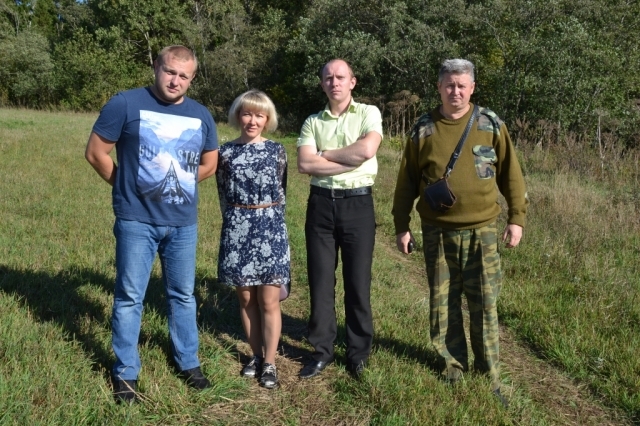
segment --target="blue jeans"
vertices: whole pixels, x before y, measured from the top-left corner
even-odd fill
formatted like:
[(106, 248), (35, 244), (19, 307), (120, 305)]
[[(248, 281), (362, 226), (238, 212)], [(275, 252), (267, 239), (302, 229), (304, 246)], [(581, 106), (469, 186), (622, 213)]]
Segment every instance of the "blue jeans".
[(197, 235), (197, 225), (176, 227), (152, 225), (135, 221), (116, 219), (114, 226), (114, 233), (116, 240), (116, 267), (117, 271), (112, 319), (112, 344), (116, 359), (112, 372), (116, 380), (136, 380), (141, 366), (138, 350), (138, 342), (140, 331), (143, 302), (156, 252), (161, 262), (163, 279), (168, 303), (168, 315), (169, 335), (176, 364), (181, 371), (197, 367), (201, 364), (197, 356), (198, 344), (198, 332), (196, 320), (196, 303), (194, 294), (195, 276), (195, 262)]

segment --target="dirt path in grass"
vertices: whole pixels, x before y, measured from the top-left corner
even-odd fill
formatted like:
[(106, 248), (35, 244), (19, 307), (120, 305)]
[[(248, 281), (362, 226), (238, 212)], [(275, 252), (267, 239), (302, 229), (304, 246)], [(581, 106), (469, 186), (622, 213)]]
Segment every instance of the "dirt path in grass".
[[(608, 407), (591, 392), (587, 385), (569, 377), (558, 368), (541, 359), (528, 347), (518, 341), (513, 331), (501, 325), (500, 344), (500, 357), (502, 369), (510, 374), (513, 386), (503, 386), (502, 392), (510, 401), (513, 393), (518, 389), (533, 400), (536, 404), (546, 408), (557, 425), (591, 425), (595, 426), (622, 425), (629, 425), (633, 423), (620, 412)], [(410, 268), (413, 282), (418, 276), (418, 282), (424, 282), (423, 261), (413, 263)], [(388, 256), (402, 258), (393, 247), (386, 247), (384, 250)], [(466, 330), (468, 330), (468, 310), (464, 316)], [(466, 309), (466, 300), (463, 300), (463, 309)]]
[[(305, 318), (308, 300), (296, 293), (283, 307), (283, 335), (276, 362), (279, 373), (281, 392), (266, 392), (258, 386), (257, 381), (251, 385), (246, 397), (229, 401), (224, 401), (210, 408), (212, 419), (225, 419), (226, 424), (242, 425), (257, 424), (281, 424), (294, 418), (302, 425), (369, 425), (375, 413), (364, 407), (354, 407), (349, 411), (337, 400), (334, 387), (336, 376), (347, 375), (342, 368), (331, 364), (322, 375), (311, 380), (299, 380), (298, 374), (303, 364), (309, 361), (309, 346), (302, 343), (306, 330), (306, 324), (299, 318)], [(517, 410), (517, 398), (528, 398), (548, 413), (548, 420), (557, 425), (632, 425), (631, 421), (620, 412), (608, 407), (592, 393), (586, 385), (570, 378), (559, 369), (538, 357), (529, 347), (518, 342), (514, 333), (506, 327), (501, 327), (501, 355), (502, 369), (511, 377), (511, 384), (503, 386), (502, 391), (507, 398), (515, 402), (510, 410)], [(405, 277), (406, 281), (418, 285), (424, 285), (423, 268), (418, 262), (409, 262), (403, 271), (411, 277)], [(237, 348), (240, 366), (250, 351), (247, 344), (227, 336), (228, 344)], [(393, 247), (380, 243), (376, 249), (376, 256), (383, 255), (407, 262)], [(518, 414), (514, 411), (512, 419), (517, 422)], [(256, 405), (262, 409), (255, 410)]]
[[(586, 384), (577, 381), (567, 376), (558, 368), (541, 359), (528, 347), (518, 342), (513, 331), (501, 325), (500, 346), (500, 357), (502, 369), (510, 374), (513, 385), (502, 387), (502, 392), (510, 401), (513, 393), (518, 389), (533, 400), (536, 404), (546, 408), (557, 425), (591, 425), (595, 426), (616, 425), (628, 425), (633, 424), (621, 413), (608, 407), (591, 392)], [(423, 265), (420, 261), (405, 270), (411, 271), (411, 282), (417, 278), (420, 283), (427, 279), (423, 275)], [(402, 258), (392, 246), (384, 249), (387, 256)], [(465, 311), (465, 329), (468, 330), (468, 315)], [(466, 301), (463, 299), (463, 307), (466, 311)]]
[[(256, 384), (252, 386), (247, 398), (223, 402), (216, 407), (211, 407), (212, 418), (226, 418), (234, 424), (252, 424), (257, 421), (266, 421), (265, 415), (270, 418), (269, 424), (279, 424), (294, 413), (300, 424), (311, 425), (366, 425), (370, 423), (372, 413), (359, 411), (351, 417), (345, 417), (344, 411), (336, 412), (333, 419), (328, 411), (335, 396), (331, 389), (336, 374), (345, 374), (333, 366), (329, 366), (322, 376), (304, 382), (296, 376), (306, 359), (307, 350), (290, 345), (284, 344), (284, 356), (280, 353), (277, 359), (282, 393), (266, 392)], [(510, 400), (517, 387), (519, 394), (525, 394), (538, 405), (546, 408), (556, 425), (591, 425), (595, 426), (612, 425), (627, 425), (632, 423), (621, 414), (605, 406), (595, 398), (586, 386), (566, 376), (558, 369), (535, 356), (527, 347), (518, 343), (510, 330), (502, 326), (501, 331), (501, 356), (503, 369), (509, 372), (513, 385), (503, 387), (503, 392)], [(264, 404), (265, 411), (245, 411), (248, 404), (253, 405), (255, 403)], [(249, 353), (249, 348), (240, 343), (238, 347), (242, 352)]]
[[(619, 413), (605, 406), (592, 395), (587, 386), (567, 377), (558, 369), (535, 356), (531, 350), (517, 342), (512, 332), (505, 327), (501, 327), (500, 354), (503, 368), (510, 373), (514, 386), (521, 388), (538, 404), (548, 408), (549, 412), (553, 414), (557, 425), (625, 425), (631, 423)], [(512, 390), (506, 388), (502, 390), (508, 397)]]
[[(308, 380), (300, 380), (297, 375), (303, 363), (307, 362), (308, 349), (301, 347), (300, 342), (288, 340), (285, 336), (277, 358), (282, 393), (266, 392), (256, 384), (252, 385), (246, 399), (222, 402), (211, 409), (212, 418), (225, 418), (233, 424), (243, 425), (263, 422), (270, 417), (269, 424), (279, 424), (293, 414), (303, 425), (366, 425), (370, 423), (372, 413), (358, 411), (346, 418), (344, 410), (338, 410), (333, 417), (330, 412), (335, 395), (331, 388), (337, 374), (346, 374), (332, 364), (321, 376)], [(593, 395), (585, 385), (566, 376), (562, 371), (537, 357), (531, 350), (517, 341), (512, 331), (501, 326), (501, 354), (502, 368), (510, 374), (512, 385), (503, 387), (503, 393), (510, 400), (515, 392), (526, 395), (538, 405), (546, 408), (556, 425), (627, 425), (633, 424), (620, 413), (606, 406)], [(256, 403), (264, 405), (265, 411), (246, 411), (246, 407)], [(251, 351), (246, 343), (236, 342), (239, 352), (247, 354)], [(291, 331), (291, 324), (284, 326)]]

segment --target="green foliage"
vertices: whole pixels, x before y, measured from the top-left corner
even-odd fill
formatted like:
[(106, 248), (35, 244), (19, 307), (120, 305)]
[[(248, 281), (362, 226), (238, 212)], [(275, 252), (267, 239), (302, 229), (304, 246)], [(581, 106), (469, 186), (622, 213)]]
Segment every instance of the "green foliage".
[[(339, 57), (346, 59), (351, 63), (358, 80), (354, 94), (378, 106), (389, 115), (393, 114), (393, 105), (386, 105), (406, 91), (416, 95), (425, 110), (439, 102), (435, 90), (439, 65), (444, 58), (460, 56), (456, 41), (466, 20), (464, 13), (450, 14), (450, 9), (465, 10), (464, 2), (458, 1), (443, 3), (435, 2), (427, 7), (421, 1), (406, 2), (390, 0), (379, 2), (336, 0), (320, 0), (314, 2), (306, 17), (300, 19), (298, 26), (299, 31), (289, 44), (287, 51), (305, 57), (306, 66), (300, 78), (304, 85), (305, 92), (320, 106), (324, 104), (324, 98), (318, 88), (318, 70), (329, 59)], [(410, 127), (409, 118), (405, 117), (403, 123), (406, 130)]]
[(33, 9), (33, 15), (32, 13), (31, 23), (34, 29), (46, 37), (50, 40), (54, 39), (57, 33), (58, 13), (54, 0), (37, 0)]
[(86, 2), (78, 2), (74, 0), (62, 0), (57, 2), (59, 17), (58, 26), (59, 39), (55, 42), (62, 42), (73, 38), (74, 32), (83, 29), (90, 32), (96, 28), (96, 18), (91, 8), (87, 7)]
[[(0, 0), (0, 39), (5, 47), (18, 43), (10, 37), (18, 38), (44, 61), (20, 61), (21, 75), (10, 70), (16, 61), (0, 65), (0, 75), (12, 75), (11, 86), (0, 88), (0, 100), (8, 105), (57, 106), (76, 109), (97, 109), (108, 94), (149, 81), (147, 70), (160, 48), (170, 44), (183, 44), (195, 50), (202, 66), (189, 94), (213, 110), (217, 119), (225, 120), (227, 107), (238, 94), (252, 87), (264, 90), (274, 98), (285, 130), (297, 132), (303, 119), (322, 108), (326, 99), (318, 87), (317, 70), (329, 59), (340, 56), (351, 62), (358, 78), (355, 97), (380, 106), (390, 136), (400, 136), (410, 128), (416, 109), (424, 112), (441, 102), (435, 89), (439, 65), (446, 58), (465, 57), (477, 64), (477, 87), (473, 100), (494, 110), (511, 126), (517, 119), (532, 121), (544, 120), (556, 124), (559, 136), (573, 130), (583, 135), (584, 143), (592, 142), (597, 128), (620, 137), (629, 148), (639, 144), (640, 117), (635, 101), (640, 98), (640, 74), (632, 72), (640, 67), (640, 4), (633, 2), (553, 0), (494, 0), (476, 1), (454, 0), (313, 0), (305, 3), (279, 0), (89, 0), (81, 3), (73, 0), (26, 2)], [(44, 86), (35, 76), (48, 73), (52, 62), (57, 73)], [(29, 34), (38, 33), (50, 42), (49, 48)], [(84, 72), (77, 64), (83, 61), (96, 66)], [(67, 77), (62, 70), (70, 65), (75, 77)], [(78, 47), (82, 58), (74, 58), (72, 52)], [(50, 59), (45, 58), (48, 51), (55, 52)], [(36, 96), (35, 86), (45, 94)], [(410, 102), (398, 104), (400, 97)]]
[[(637, 46), (630, 46), (627, 28), (625, 41), (605, 23), (614, 19), (606, 14), (610, 8), (616, 18), (638, 29), (636, 5), (610, 5), (595, 1), (580, 5), (564, 0), (547, 2), (494, 0), (486, 2), (450, 2), (430, 1), (427, 8), (423, 1), (398, 1), (366, 2), (338, 0), (317, 0), (298, 24), (299, 31), (288, 44), (290, 53), (304, 53), (306, 65), (301, 80), (307, 93), (317, 93), (315, 74), (318, 67), (330, 57), (344, 57), (352, 63), (359, 78), (358, 95), (377, 100), (381, 107), (396, 93), (407, 90), (420, 98), (424, 110), (440, 102), (434, 89), (439, 65), (444, 58), (467, 57), (476, 63), (478, 84), (474, 100), (491, 107), (510, 123), (519, 118), (545, 119), (558, 123), (561, 128), (593, 132), (599, 115), (609, 117), (606, 128), (628, 138), (630, 129), (638, 122), (638, 114), (631, 101), (637, 91), (636, 76), (630, 76), (628, 70), (637, 66), (640, 59)], [(619, 31), (623, 31), (618, 22), (612, 23)]]
[(542, 118), (558, 123), (564, 128), (582, 129), (594, 127), (599, 112), (605, 111), (609, 115), (621, 117), (632, 112), (629, 98), (631, 94), (626, 75), (627, 59), (638, 60), (621, 51), (621, 46), (607, 42), (609, 29), (592, 23), (581, 14), (587, 9), (562, 0), (546, 1), (493, 1), (470, 9), (475, 18), (473, 24), (473, 39), (467, 40), (480, 48), (467, 52), (476, 62), (479, 72), (478, 101), (491, 105), (509, 122), (518, 118)]
[(3, 59), (0, 69), (0, 78), (3, 82), (0, 92), (0, 100), (15, 105), (35, 108), (49, 105), (52, 100), (52, 95), (54, 84), (53, 73), (54, 65), (49, 52), (49, 46), (45, 37), (36, 32), (23, 32), (0, 39), (0, 55)]
[(3, 27), (7, 28), (10, 27), (12, 35), (17, 35), (20, 31), (25, 31), (29, 26), (30, 3), (26, 2), (20, 2), (8, 0), (0, 0), (0, 20), (4, 23)]
[(135, 47), (135, 59), (151, 66), (156, 53), (166, 45), (179, 44), (183, 38), (182, 28), (192, 25), (187, 14), (187, 7), (185, 3), (166, 0), (90, 0), (86, 3), (94, 12), (98, 24), (96, 30), (117, 27), (122, 35), (126, 34), (126, 41)]
[(241, 2), (237, 0), (193, 2), (192, 9), (196, 25), (188, 35), (189, 44), (194, 46), (200, 58), (201, 65), (198, 79), (194, 81), (192, 96), (210, 106), (216, 111), (216, 118), (226, 119), (226, 109), (240, 93), (251, 88), (260, 88), (267, 91), (275, 76), (279, 75), (281, 69), (279, 57), (288, 30), (284, 22), (284, 12), (277, 9), (268, 8), (256, 18), (256, 24), (251, 23), (251, 16)]
[(152, 80), (153, 73), (149, 67), (131, 60), (135, 50), (117, 28), (111, 28), (107, 30), (99, 30), (94, 37), (81, 29), (74, 34), (74, 38), (56, 45), (55, 55), (56, 61), (56, 80), (58, 84), (58, 95), (63, 106), (76, 110), (96, 111), (101, 108), (108, 99), (119, 91), (142, 85), (149, 84)]

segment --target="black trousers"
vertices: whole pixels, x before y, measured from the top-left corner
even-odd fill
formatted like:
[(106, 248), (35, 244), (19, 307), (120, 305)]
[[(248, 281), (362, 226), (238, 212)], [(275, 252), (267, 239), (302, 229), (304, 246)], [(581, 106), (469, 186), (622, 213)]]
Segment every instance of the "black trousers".
[(370, 353), (373, 339), (373, 325), (370, 301), (371, 273), (375, 233), (375, 216), (372, 195), (365, 195), (346, 198), (331, 198), (316, 194), (310, 194), (307, 211), (305, 229), (307, 252), (307, 266), (310, 289), (311, 310), (309, 324), (309, 341), (314, 347), (313, 359), (317, 361), (331, 361), (334, 356), (334, 344), (337, 334), (335, 299), (336, 270), (338, 263), (338, 254), (340, 251), (342, 262), (345, 299), (344, 299), (346, 323), (347, 362), (356, 364), (367, 359)]

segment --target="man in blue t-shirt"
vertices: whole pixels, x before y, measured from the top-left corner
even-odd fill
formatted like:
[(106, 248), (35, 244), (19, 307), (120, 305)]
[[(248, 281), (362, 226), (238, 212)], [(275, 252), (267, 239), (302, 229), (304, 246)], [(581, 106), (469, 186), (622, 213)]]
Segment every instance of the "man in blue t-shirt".
[[(112, 186), (113, 207), (115, 216), (114, 233), (116, 241), (116, 278), (112, 319), (112, 344), (116, 359), (112, 372), (115, 402), (135, 402), (140, 361), (137, 347), (141, 324), (142, 306), (155, 255), (159, 255), (168, 302), (168, 322), (172, 351), (180, 375), (192, 388), (203, 389), (210, 387), (210, 383), (200, 370), (194, 289), (197, 221), (198, 182), (212, 176), (216, 171), (218, 156), (217, 130), (211, 114), (204, 106), (185, 96), (197, 70), (197, 60), (192, 51), (183, 46), (169, 46), (162, 50), (154, 63), (155, 83), (151, 86), (118, 93), (104, 106), (89, 138), (85, 154), (86, 158), (100, 176)], [(117, 165), (109, 154), (116, 147)]]

